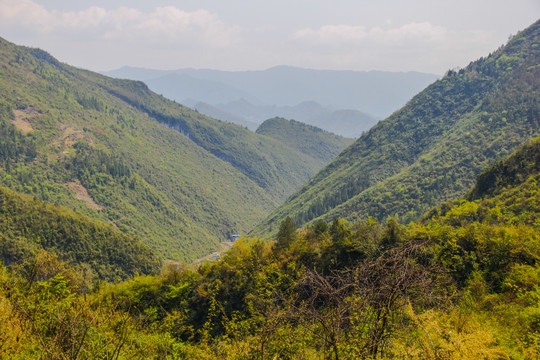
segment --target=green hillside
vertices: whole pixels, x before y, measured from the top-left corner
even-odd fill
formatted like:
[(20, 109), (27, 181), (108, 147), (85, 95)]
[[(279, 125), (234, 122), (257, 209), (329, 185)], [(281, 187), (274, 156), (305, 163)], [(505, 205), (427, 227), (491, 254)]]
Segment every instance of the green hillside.
[(510, 157), (497, 162), (478, 176), (476, 184), (466, 196), (467, 200), (475, 200), (485, 196), (492, 196), (501, 193), (506, 187), (521, 184), (531, 176), (540, 172), (540, 139), (537, 139), (525, 145), (517, 152)]
[(5, 188), (0, 188), (0, 257), (5, 264), (20, 263), (36, 255), (40, 248), (55, 253), (62, 259), (73, 265), (90, 271), (97, 278), (112, 281), (132, 277), (136, 275), (154, 273), (158, 272), (160, 264), (157, 258), (146, 245), (136, 238), (124, 234), (110, 225), (106, 225), (82, 215), (61, 207), (44, 203), (29, 196), (18, 194)]
[[(536, 138), (521, 147), (510, 156), (497, 162), (478, 175), (477, 182), (463, 199), (446, 202), (431, 210), (423, 216), (422, 223), (427, 224), (435, 223), (458, 227), (464, 227), (474, 223), (482, 223), (486, 225), (523, 226), (530, 226), (532, 231), (540, 225), (540, 138)], [(515, 234), (510, 236), (512, 242), (520, 246), (528, 247), (530, 239), (523, 239)]]
[(151, 92), (143, 83), (113, 79), (61, 63), (42, 50), (17, 46), (0, 38), (0, 181), (0, 185), (45, 201), (60, 204), (101, 221), (110, 222), (127, 234), (138, 236), (162, 258), (190, 260), (212, 252), (231, 234), (246, 232), (317, 171), (324, 164), (267, 136), (261, 136), (239, 126), (211, 119)]
[(299, 230), (282, 223), (277, 241), (270, 244), (256, 238), (242, 240), (219, 261), (204, 265), (195, 272), (187, 270), (151, 278), (137, 278), (100, 293), (105, 299), (116, 299), (135, 317), (154, 308), (152, 325), (182, 344), (183, 355), (189, 357), (238, 359), (244, 356), (272, 358), (285, 354), (292, 359), (318, 359), (322, 353), (329, 359), (388, 358), (423, 359), (472, 359), (537, 358), (540, 354), (537, 339), (540, 330), (538, 324), (540, 272), (540, 173), (537, 165), (540, 143), (540, 137), (482, 173), (479, 179), (489, 176), (508, 180), (506, 169), (520, 163), (529, 165), (514, 171), (515, 181), (500, 181), (500, 190), (472, 201), (461, 198), (431, 211), (431, 217), (403, 227), (391, 219), (385, 224), (372, 219), (350, 223), (337, 219), (330, 224), (322, 223)]
[(540, 311), (540, 174), (537, 160), (540, 152), (540, 137), (481, 173), (475, 189), (488, 179), (498, 179), (474, 200), (453, 200), (434, 209), (420, 222), (403, 226), (391, 219), (384, 224), (372, 219), (351, 223), (338, 219), (329, 224), (322, 222), (299, 231), (288, 220), (281, 223), (277, 242), (268, 242), (255, 238), (239, 240), (220, 260), (206, 263), (197, 268), (172, 266), (157, 276), (139, 276), (125, 282), (96, 287), (81, 294), (76, 271), (41, 254), (31, 261), (32, 272), (0, 266), (0, 357), (4, 358), (75, 358), (246, 359), (368, 359), (536, 359), (540, 357), (538, 315)]
[(375, 126), (349, 147), (268, 217), (253, 233), (264, 234), (277, 231), (278, 223), (287, 216), (293, 217), (298, 226), (319, 219), (331, 220), (337, 217), (344, 217), (351, 220), (372, 216), (381, 219), (395, 215), (403, 222), (408, 222), (421, 216), (430, 208), (444, 201), (464, 194), (473, 184), (477, 174), (487, 166), (509, 154), (519, 145), (540, 134), (540, 109), (539, 98), (540, 76), (540, 21), (514, 37), (506, 46), (458, 71), (449, 71), (445, 77), (431, 85), (412, 99), (407, 105)]
[(113, 79), (92, 72), (83, 72), (84, 79), (92, 83), (97, 83), (100, 88), (104, 89), (110, 94), (143, 112), (151, 118), (181, 133), (198, 145), (220, 159), (230, 164), (249, 178), (271, 195), (279, 199), (284, 198), (294, 191), (322, 166), (321, 163), (291, 148), (284, 148), (282, 143), (272, 139), (263, 138), (241, 126), (210, 118), (165, 98), (150, 91), (144, 83), (132, 81)]
[(288, 146), (293, 148), (307, 155), (327, 163), (340, 153), (344, 148), (352, 143), (354, 139), (345, 138), (323, 130), (314, 126), (293, 120), (276, 117), (265, 121), (257, 128), (256, 133), (268, 136), (282, 142)]

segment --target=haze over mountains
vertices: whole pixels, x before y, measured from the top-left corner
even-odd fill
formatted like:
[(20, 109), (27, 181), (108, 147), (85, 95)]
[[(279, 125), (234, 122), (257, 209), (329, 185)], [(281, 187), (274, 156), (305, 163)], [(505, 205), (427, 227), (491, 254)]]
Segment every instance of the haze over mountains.
[(402, 106), (415, 94), (437, 79), (437, 75), (414, 72), (400, 73), (376, 71), (363, 72), (357, 71), (345, 71), (315, 70), (284, 66), (280, 66), (260, 71), (233, 72), (212, 70), (181, 69), (168, 71), (126, 67), (104, 73), (110, 76), (144, 81), (154, 91), (183, 104), (194, 108), (207, 115), (246, 126), (253, 130), (266, 119), (277, 116), (304, 122), (346, 137), (357, 137), (377, 122)]

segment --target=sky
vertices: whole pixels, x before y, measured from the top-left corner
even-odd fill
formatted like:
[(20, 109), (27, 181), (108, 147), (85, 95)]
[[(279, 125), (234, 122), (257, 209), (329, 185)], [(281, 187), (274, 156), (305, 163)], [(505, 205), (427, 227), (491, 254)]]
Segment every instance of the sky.
[(133, 66), (157, 69), (206, 68), (222, 70), (260, 70), (280, 65), (285, 65), (316, 69), (350, 70), (417, 71), (439, 74), (463, 66), (495, 50), (515, 34), (540, 19), (540, 0), (251, 0), (96, 0), (0, 0), (0, 36), (16, 44), (42, 48), (63, 62), (94, 71), (104, 71), (126, 66)]

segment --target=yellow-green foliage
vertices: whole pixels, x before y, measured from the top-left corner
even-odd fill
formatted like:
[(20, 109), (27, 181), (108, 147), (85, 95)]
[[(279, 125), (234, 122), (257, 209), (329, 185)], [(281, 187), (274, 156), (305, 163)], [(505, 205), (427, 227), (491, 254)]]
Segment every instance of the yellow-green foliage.
[[(371, 220), (354, 224), (338, 221), (330, 226), (319, 225), (298, 232), (296, 240), (286, 249), (258, 239), (241, 239), (218, 261), (205, 264), (196, 269), (180, 264), (172, 264), (159, 276), (138, 277), (116, 285), (104, 285), (90, 294), (85, 279), (49, 253), (40, 252), (34, 260), (13, 270), (2, 268), (0, 306), (0, 336), (4, 339), (1, 357), (33, 358), (43, 353), (50, 358), (149, 358), (245, 359), (256, 358), (325, 359), (388, 358), (423, 359), (504, 359), (508, 358), (533, 359), (538, 353), (538, 329), (540, 289), (540, 266), (523, 263), (520, 257), (512, 257), (504, 275), (492, 276), (493, 269), (485, 268), (479, 257), (471, 257), (473, 271), (460, 277), (441, 255), (447, 250), (441, 245), (447, 229), (486, 242), (482, 227), (469, 233), (466, 226), (453, 226), (434, 223), (402, 227), (392, 220), (383, 225)], [(511, 254), (513, 247), (502, 247), (501, 256)], [(475, 251), (480, 255), (491, 247), (479, 247)], [(520, 247), (519, 254), (531, 253), (530, 248)], [(444, 275), (449, 269), (456, 282)], [(494, 287), (491, 278), (496, 278), (500, 286)], [(428, 239), (428, 243), (418, 243), (418, 239)], [(498, 229), (495, 234), (508, 234)]]
[(41, 252), (27, 270), (16, 273), (0, 266), (0, 359), (72, 359), (81, 358), (146, 359), (151, 357), (164, 358), (172, 352), (172, 339), (166, 334), (159, 334), (143, 329), (141, 321), (122, 312), (116, 311), (115, 306), (105, 306), (95, 297), (77, 292), (83, 284), (76, 281), (80, 276), (52, 255)]
[(406, 308), (409, 325), (403, 328), (390, 352), (393, 356), (403, 359), (429, 359), (452, 360), (483, 359), (509, 359), (508, 355), (497, 343), (495, 336), (484, 318), (480, 319), (471, 311), (455, 308), (440, 310), (428, 310), (420, 314), (416, 314), (410, 305)]
[[(29, 333), (25, 331), (27, 325), (14, 308), (12, 301), (8, 298), (6, 298), (6, 294), (2, 293), (0, 296), (0, 355), (5, 358), (22, 358), (22, 353), (30, 351), (35, 347), (34, 340)], [(2, 267), (0, 276), (2, 277), (1, 283), (5, 284), (8, 276), (6, 269)]]

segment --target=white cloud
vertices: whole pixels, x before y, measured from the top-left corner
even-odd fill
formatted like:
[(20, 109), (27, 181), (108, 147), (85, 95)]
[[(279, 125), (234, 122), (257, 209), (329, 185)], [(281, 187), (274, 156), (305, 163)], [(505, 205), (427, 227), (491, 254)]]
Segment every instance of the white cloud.
[[(344, 25), (327, 25), (316, 28), (304, 28), (293, 33), (291, 40), (299, 50), (311, 53), (314, 58), (333, 62), (338, 66), (344, 68), (361, 68), (384, 69), (392, 70), (398, 64), (399, 68), (407, 68), (422, 71), (432, 71), (443, 72), (441, 68), (434, 68), (444, 63), (448, 68), (465, 65), (464, 61), (472, 61), (471, 54), (479, 50), (478, 56), (484, 55), (485, 46), (493, 41), (493, 34), (483, 31), (475, 31), (461, 32), (434, 25), (429, 22), (413, 22), (397, 27), (389, 27), (388, 22), (386, 27), (371, 27)], [(422, 64), (422, 68), (418, 68), (418, 64)]]
[[(537, 0), (515, 0), (529, 3), (526, 17), (517, 5), (509, 8), (503, 0), (496, 0), (493, 6), (497, 11), (487, 17), (482, 15), (485, 7), (467, 2), (468, 11), (464, 13), (460, 4), (434, 3), (427, 0), (418, 0), (415, 6), (405, 5), (402, 1), (374, 2), (343, 1), (344, 5), (335, 10), (327, 1), (319, 0), (300, 1), (291, 6), (291, 1), (253, 2), (211, 0), (202, 2), (178, 0), (158, 1), (100, 1), (0, 0), (0, 36), (19, 44), (43, 48), (62, 61), (91, 69), (103, 70), (126, 65), (155, 68), (203, 67), (236, 70), (259, 69), (282, 64), (314, 68), (405, 71), (410, 70), (443, 73), (449, 68), (466, 65), (470, 61), (485, 55), (502, 44), (510, 33), (519, 29), (525, 18), (531, 18), (538, 8)], [(154, 7), (150, 4), (176, 4), (175, 6)], [(197, 10), (197, 5), (205, 8)]]
[(427, 22), (421, 23), (410, 23), (397, 28), (384, 29), (380, 27), (375, 27), (368, 29), (363, 26), (339, 25), (329, 25), (323, 26), (318, 29), (307, 28), (299, 30), (293, 34), (294, 39), (301, 41), (307, 41), (315, 44), (317, 43), (322, 45), (330, 43), (357, 43), (365, 41), (374, 41), (386, 44), (394, 44), (406, 40), (410, 40), (428, 42), (440, 42), (445, 40), (452, 35), (450, 32), (442, 27), (433, 25)]
[(68, 28), (72, 30), (91, 28), (102, 25), (106, 20), (109, 15), (105, 9), (98, 7), (91, 7), (87, 9), (79, 12), (66, 12), (58, 13), (54, 12), (48, 14), (51, 25), (51, 29), (58, 28)]
[(15, 25), (30, 26), (43, 29), (44, 31), (47, 27), (50, 14), (45, 8), (29, 0), (2, 0), (0, 3), (0, 23), (2, 26)]
[(188, 12), (172, 6), (155, 8), (152, 12), (143, 12), (137, 9), (124, 7), (110, 10), (99, 7), (91, 7), (77, 12), (69, 11), (50, 11), (30, 0), (0, 0), (0, 27), (17, 26), (23, 29), (58, 36), (67, 36), (74, 38), (80, 36), (103, 40), (118, 40), (136, 42), (144, 40), (151, 40), (156, 43), (166, 43), (180, 45), (186, 44), (204, 46), (227, 46), (232, 42), (239, 31), (238, 27), (228, 25), (223, 22), (215, 15), (205, 10), (199, 10)]
[(361, 26), (337, 25), (327, 25), (316, 30), (309, 28), (302, 29), (293, 34), (294, 38), (301, 41), (305, 41), (313, 43), (318, 43), (325, 44), (339, 42), (354, 42), (362, 40), (366, 38), (367, 34), (365, 27)]

